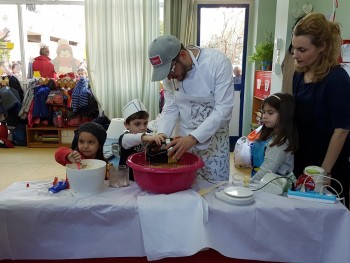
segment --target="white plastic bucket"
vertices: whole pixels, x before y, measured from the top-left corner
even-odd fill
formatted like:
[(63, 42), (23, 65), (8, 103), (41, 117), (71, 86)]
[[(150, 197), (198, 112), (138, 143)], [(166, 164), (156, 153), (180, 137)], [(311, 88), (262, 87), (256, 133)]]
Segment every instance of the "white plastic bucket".
[(81, 197), (94, 195), (99, 193), (104, 190), (104, 182), (106, 171), (106, 162), (101, 160), (93, 159), (85, 159), (81, 161), (81, 169), (78, 168), (76, 163), (68, 164), (66, 166), (66, 171), (70, 187), (76, 194), (76, 195)]
[(304, 174), (307, 175), (311, 177), (315, 183), (315, 187), (314, 191), (316, 192), (320, 192), (322, 187), (323, 187), (324, 177), (325, 173), (324, 169), (318, 166), (307, 166), (304, 170)]

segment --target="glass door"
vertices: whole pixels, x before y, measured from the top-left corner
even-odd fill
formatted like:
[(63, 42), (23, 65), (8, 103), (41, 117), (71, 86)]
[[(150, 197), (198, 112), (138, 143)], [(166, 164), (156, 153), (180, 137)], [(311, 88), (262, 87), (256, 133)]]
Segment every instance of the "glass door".
[(235, 94), (234, 107), (230, 124), (230, 146), (232, 152), (237, 139), (242, 136), (244, 97), (245, 84), (244, 84), (246, 63), (247, 37), (249, 10), (249, 5), (245, 4), (217, 4), (213, 5), (209, 4), (198, 4), (198, 20), (197, 37), (198, 41), (197, 45), (204, 47), (215, 48), (221, 51), (227, 55), (231, 61), (233, 68)]

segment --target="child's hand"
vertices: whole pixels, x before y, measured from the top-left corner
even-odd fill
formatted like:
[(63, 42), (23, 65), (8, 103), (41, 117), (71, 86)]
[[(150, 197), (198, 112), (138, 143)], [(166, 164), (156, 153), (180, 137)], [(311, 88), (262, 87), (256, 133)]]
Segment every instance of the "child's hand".
[(166, 138), (167, 137), (163, 134), (153, 134), (155, 135), (144, 134), (142, 137), (142, 142), (151, 143), (156, 142), (157, 145), (160, 145)]
[(81, 157), (80, 153), (76, 151), (72, 151), (72, 152), (68, 154), (67, 159), (72, 163), (78, 163), (76, 162), (80, 163), (81, 161)]
[(154, 139), (154, 141), (155, 141), (157, 145), (161, 145), (162, 143), (163, 142), (164, 142), (167, 137), (165, 134), (159, 133), (161, 134), (157, 134), (153, 135)]

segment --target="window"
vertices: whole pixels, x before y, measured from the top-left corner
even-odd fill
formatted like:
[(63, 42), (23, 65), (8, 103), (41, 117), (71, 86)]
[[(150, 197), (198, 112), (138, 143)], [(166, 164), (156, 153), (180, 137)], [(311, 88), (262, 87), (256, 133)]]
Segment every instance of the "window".
[[(21, 61), (19, 39), (18, 22), (17, 9), (16, 5), (1, 5), (0, 12), (0, 61), (8, 62), (17, 61)], [(13, 47), (11, 46), (13, 42)]]
[(242, 65), (244, 42), (244, 36), (246, 12), (246, 7), (241, 7), (237, 5), (199, 5), (199, 46), (204, 47), (216, 48), (226, 54), (230, 59), (233, 66), (238, 66), (242, 69)]
[(249, 5), (243, 4), (198, 4), (198, 46), (205, 47), (215, 48), (226, 54), (231, 61), (233, 68), (235, 96), (234, 107), (230, 124), (230, 128), (229, 132), (230, 136), (230, 150), (233, 151), (236, 140), (242, 136), (244, 99), (245, 85), (245, 71), (246, 61), (247, 39)]
[[(39, 56), (40, 45), (44, 44), (50, 47), (50, 58), (53, 59), (58, 56), (57, 52), (60, 44), (67, 44), (72, 51), (74, 58), (82, 62), (85, 58), (85, 18), (83, 1), (56, 1), (52, 4), (40, 4), (40, 0), (35, 4), (20, 4), (24, 2), (14, 0), (12, 4), (4, 5), (0, 3), (0, 15), (1, 23), (0, 30), (7, 28), (11, 31), (6, 39), (14, 44), (14, 48), (9, 51), (8, 62), (17, 61), (21, 61), (23, 66), (23, 74), (27, 73), (26, 65), (34, 58)], [(18, 6), (22, 15), (19, 20)], [(22, 25), (18, 25), (18, 21), (22, 21)], [(20, 36), (20, 32), (23, 32), (23, 36)], [(21, 40), (23, 42), (21, 49)]]

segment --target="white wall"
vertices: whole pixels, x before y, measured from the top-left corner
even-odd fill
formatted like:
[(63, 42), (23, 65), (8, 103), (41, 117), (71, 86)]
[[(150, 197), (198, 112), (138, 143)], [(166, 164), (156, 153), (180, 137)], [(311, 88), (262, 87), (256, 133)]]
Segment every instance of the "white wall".
[[(275, 24), (276, 2), (277, 0), (254, 0), (254, 4), (250, 6), (250, 12), (248, 32), (248, 45), (247, 52), (248, 56), (252, 54), (255, 49), (255, 45), (259, 42), (264, 39), (265, 35), (264, 36), (265, 31), (270, 32), (274, 32)], [(243, 118), (243, 134), (247, 135), (250, 131), (250, 125), (252, 112), (253, 88), (254, 84), (255, 64), (248, 62), (246, 68), (245, 91), (244, 105)]]
[(296, 20), (290, 15), (291, 7), (290, 9), (291, 2), (296, 1), (292, 0), (277, 0), (276, 9), (276, 20), (274, 36), (282, 41), (281, 49), (278, 51), (275, 46), (273, 60), (273, 73), (271, 77), (271, 94), (281, 91), (282, 87), (282, 78), (281, 65), (287, 49), (288, 49), (290, 42), (290, 37), (289, 37), (293, 23), (292, 20)]

